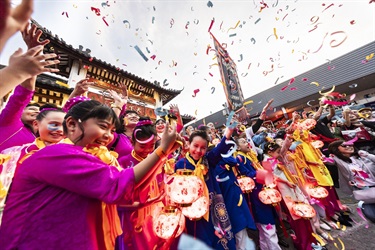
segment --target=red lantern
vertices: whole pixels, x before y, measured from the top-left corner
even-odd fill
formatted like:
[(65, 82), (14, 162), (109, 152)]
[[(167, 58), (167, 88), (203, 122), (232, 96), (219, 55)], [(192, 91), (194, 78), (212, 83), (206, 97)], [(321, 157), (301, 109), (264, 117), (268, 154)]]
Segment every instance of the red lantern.
[(297, 202), (298, 203), (294, 203), (292, 207), (292, 213), (295, 215), (300, 217), (309, 219), (314, 217), (316, 214), (316, 212), (314, 208), (309, 204), (305, 203), (301, 203)]
[(258, 196), (261, 202), (265, 204), (269, 204), (276, 205), (280, 202), (282, 198), (280, 193), (278, 190), (268, 187), (264, 187), (262, 191), (258, 194)]
[(181, 208), (182, 212), (182, 214), (189, 218), (191, 220), (197, 220), (204, 216), (208, 211), (209, 207), (209, 201), (206, 196), (202, 196), (196, 200), (191, 206)]
[(241, 176), (237, 178), (238, 183), (242, 191), (242, 192), (247, 193), (251, 192), (255, 187), (255, 183), (252, 178), (245, 176)]
[[(153, 230), (155, 234), (159, 237), (163, 239), (170, 239), (172, 236), (177, 237), (183, 232), (185, 225), (185, 218), (182, 214), (180, 210), (173, 206), (167, 206), (162, 209), (160, 213), (155, 216), (153, 216)], [(177, 232), (174, 236), (174, 234), (177, 228)]]
[(190, 205), (199, 198), (203, 191), (203, 185), (201, 180), (197, 177), (193, 175), (193, 171), (184, 169), (180, 170), (177, 170), (177, 173), (173, 175), (173, 179), (171, 183), (167, 185), (167, 192), (172, 203), (178, 204), (182, 207), (192, 206)]
[(311, 187), (313, 186), (308, 186), (306, 189), (309, 195), (314, 198), (321, 199), (325, 198), (327, 197), (329, 193), (328, 192), (324, 187), (319, 186)]

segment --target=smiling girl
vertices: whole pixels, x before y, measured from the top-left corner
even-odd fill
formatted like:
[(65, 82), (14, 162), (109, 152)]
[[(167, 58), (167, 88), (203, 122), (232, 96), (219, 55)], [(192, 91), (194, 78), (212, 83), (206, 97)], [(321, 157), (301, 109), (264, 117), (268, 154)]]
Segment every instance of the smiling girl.
[(33, 126), (39, 136), (33, 143), (25, 144), (21, 146), (16, 146), (6, 149), (1, 153), (5, 154), (10, 155), (11, 159), (7, 162), (3, 164), (3, 168), (0, 177), (0, 181), (3, 186), (2, 190), (2, 194), (0, 198), (0, 222), (3, 208), (4, 209), (5, 204), (6, 196), (10, 187), (13, 177), (15, 174), (19, 165), (28, 157), (32, 154), (45, 147), (49, 145), (54, 144), (60, 142), (64, 138), (62, 125), (65, 114), (61, 109), (53, 108), (42, 108), (40, 112), (37, 116), (33, 123)]
[(121, 232), (116, 207), (110, 204), (130, 203), (132, 199), (132, 190), (143, 183), (151, 169), (160, 167), (165, 157), (173, 148), (176, 137), (176, 127), (165, 131), (161, 140), (161, 146), (151, 154), (143, 161), (132, 168), (123, 170), (119, 166), (115, 157), (107, 151), (106, 145), (112, 141), (118, 120), (117, 116), (111, 108), (96, 101), (92, 100), (75, 104), (68, 112), (63, 123), (64, 133), (71, 142), (57, 144), (46, 147), (27, 158), (20, 166), (12, 184), (12, 191), (9, 195), (0, 230), (0, 245), (5, 249), (113, 249), (115, 239)]

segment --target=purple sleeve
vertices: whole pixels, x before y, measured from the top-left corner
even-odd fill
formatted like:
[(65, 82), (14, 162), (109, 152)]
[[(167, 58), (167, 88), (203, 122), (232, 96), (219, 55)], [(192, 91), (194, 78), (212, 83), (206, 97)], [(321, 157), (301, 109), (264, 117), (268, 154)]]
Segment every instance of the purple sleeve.
[(15, 89), (13, 95), (11, 95), (8, 102), (5, 107), (2, 111), (0, 115), (0, 126), (8, 126), (12, 124), (21, 123), (22, 125), (21, 119), (22, 113), (24, 109), (31, 100), (34, 93), (34, 91), (29, 90), (25, 88), (20, 85), (18, 85)]
[(131, 203), (135, 183), (134, 170), (130, 169), (119, 171), (116, 167), (110, 166), (104, 163), (96, 157), (82, 151), (82, 148), (73, 145), (61, 144), (57, 144), (45, 148), (37, 152), (25, 161), (18, 170), (18, 175), (20, 179), (24, 175), (29, 176), (35, 180), (50, 185), (59, 187), (81, 195), (87, 197), (98, 199), (109, 204), (118, 204)]

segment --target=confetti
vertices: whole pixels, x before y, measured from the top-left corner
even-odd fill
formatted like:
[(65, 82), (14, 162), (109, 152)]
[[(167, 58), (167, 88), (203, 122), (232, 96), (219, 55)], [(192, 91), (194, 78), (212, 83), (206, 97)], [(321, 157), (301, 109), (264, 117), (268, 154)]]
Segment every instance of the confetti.
[(245, 105), (253, 103), (253, 100), (250, 100), (243, 103), (244, 107)]
[(101, 33), (101, 30), (100, 29), (99, 31), (95, 33), (98, 35), (102, 34)]
[(163, 82), (163, 85), (164, 87), (169, 85), (169, 83), (167, 83), (167, 79), (166, 78)]
[(215, 87), (211, 87), (211, 93), (212, 95), (215, 91)]
[(192, 92), (195, 94), (191, 96), (193, 97), (196, 97), (196, 95), (200, 90), (201, 89), (196, 89)]
[(235, 32), (234, 34), (230, 34), (229, 37), (233, 37), (237, 35)]
[(103, 16), (102, 18), (103, 22), (107, 25), (105, 26), (109, 26), (109, 25), (105, 19), (105, 16)]
[(156, 56), (157, 55), (152, 55), (150, 58), (154, 60), (155, 60)]
[(190, 24), (190, 22), (188, 20), (185, 26), (185, 29), (188, 29), (188, 27)]
[(366, 56), (366, 61), (367, 61), (371, 60), (374, 56), (374, 53), (369, 54), (371, 55)]
[(240, 60), (237, 61), (240, 62), (243, 60), (243, 56), (244, 55), (240, 54)]
[(91, 7), (91, 11), (96, 12), (94, 13), (98, 16), (102, 15), (100, 13), (100, 9), (99, 8)]
[(349, 24), (354, 25), (355, 24), (355, 20), (353, 20), (349, 22), (351, 23)]
[(284, 86), (283, 89), (282, 87), (280, 91), (285, 91), (288, 87), (288, 85)]
[(293, 82), (294, 84), (295, 78), (291, 78), (288, 84), (289, 85), (291, 85)]
[(213, 77), (213, 74), (211, 73), (208, 74), (212, 77)]
[(296, 87), (292, 87), (290, 90), (293, 91), (298, 89)]
[(130, 30), (131, 27), (130, 22), (127, 20), (123, 20), (123, 24), (128, 24)]
[(275, 82), (274, 85), (276, 85), (279, 79), (279, 77), (278, 77)]
[(231, 31), (233, 28), (233, 30), (237, 28), (240, 23), (240, 19), (236, 24), (235, 27), (232, 27), (227, 30), (227, 34), (228, 33), (230, 29)]
[(309, 79), (307, 78), (302, 78), (302, 81), (307, 81)]
[(318, 87), (321, 85), (317, 82), (311, 82), (310, 85), (312, 84), (317, 86)]
[(135, 50), (139, 53), (146, 62), (148, 61), (148, 59), (145, 55), (140, 49), (137, 45), (133, 47), (135, 48)]
[(208, 1), (207, 4), (208, 7), (211, 8), (213, 7), (213, 3), (210, 1)]
[(276, 28), (273, 28), (274, 35), (277, 41), (278, 37), (277, 32), (276, 33)]
[(173, 26), (175, 22), (173, 18), (171, 18), (170, 23), (171, 26), (169, 27), (172, 28), (172, 26)]
[(69, 12), (62, 12), (62, 16), (63, 15), (65, 14), (67, 18), (69, 18), (68, 13)]

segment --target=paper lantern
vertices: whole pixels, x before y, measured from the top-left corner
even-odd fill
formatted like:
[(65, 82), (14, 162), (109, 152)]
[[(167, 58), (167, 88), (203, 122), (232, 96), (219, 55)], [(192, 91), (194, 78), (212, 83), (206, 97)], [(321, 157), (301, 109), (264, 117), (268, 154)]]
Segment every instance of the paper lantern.
[(267, 204), (277, 205), (281, 200), (282, 199), (281, 195), (279, 191), (275, 189), (267, 187), (264, 187), (263, 189), (258, 195), (259, 198), (262, 203)]
[(184, 169), (180, 170), (177, 170), (177, 173), (173, 175), (173, 179), (167, 186), (167, 192), (172, 203), (178, 204), (182, 207), (192, 206), (190, 205), (199, 198), (203, 191), (203, 185), (201, 180), (197, 177), (193, 175), (193, 171)]
[[(157, 215), (153, 216), (153, 230), (155, 234), (159, 237), (163, 239), (170, 239), (172, 236), (177, 237), (182, 233), (185, 227), (185, 218), (182, 214), (180, 210), (173, 206), (165, 206)], [(177, 229), (177, 232), (174, 236), (174, 234)]]
[(255, 183), (253, 179), (249, 177), (245, 176), (241, 176), (237, 178), (237, 181), (242, 191), (242, 192), (247, 193), (251, 192), (254, 188), (255, 187)]
[(316, 212), (314, 208), (309, 204), (297, 202), (298, 203), (294, 203), (292, 207), (292, 213), (295, 215), (300, 217), (309, 219), (315, 216), (316, 214)]
[(181, 208), (182, 212), (182, 214), (189, 218), (191, 220), (197, 220), (204, 216), (208, 211), (209, 207), (209, 201), (207, 197), (203, 196), (202, 196), (196, 200), (191, 206)]
[(319, 186), (311, 187), (312, 186), (306, 188), (306, 189), (309, 195), (314, 198), (320, 199), (325, 198), (327, 197), (329, 193), (328, 192), (324, 187)]

